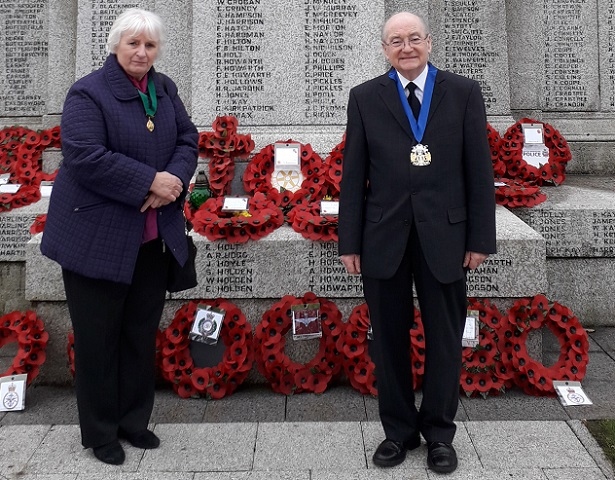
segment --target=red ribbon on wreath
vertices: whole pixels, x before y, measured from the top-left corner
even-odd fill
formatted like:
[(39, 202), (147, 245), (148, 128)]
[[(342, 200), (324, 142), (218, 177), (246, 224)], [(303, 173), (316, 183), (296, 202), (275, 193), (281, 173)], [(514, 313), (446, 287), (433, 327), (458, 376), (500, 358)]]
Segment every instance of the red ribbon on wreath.
[[(341, 371), (342, 359), (336, 347), (336, 342), (343, 329), (342, 316), (336, 305), (327, 299), (318, 297), (309, 291), (302, 297), (285, 296), (264, 313), (261, 321), (255, 328), (254, 343), (257, 367), (270, 384), (274, 391), (286, 395), (305, 392), (321, 393), (325, 391), (333, 377)], [(285, 354), (286, 341), (285, 336), (292, 328), (291, 306), (319, 302), (322, 336), (319, 341), (319, 350), (311, 360), (303, 364), (294, 361)]]
[[(208, 199), (195, 213), (186, 215), (193, 225), (194, 231), (204, 236), (212, 241), (225, 239), (230, 243), (245, 243), (249, 240), (257, 240), (268, 235), (284, 223), (283, 213), (274, 202), (268, 199), (263, 193), (257, 192), (248, 202), (248, 210), (244, 212), (223, 212), (224, 197), (216, 197)], [(190, 210), (186, 205), (183, 211)]]
[(39, 183), (44, 180), (53, 180), (58, 172), (47, 173), (42, 170), (42, 164), (41, 160), (43, 151), (49, 147), (60, 148), (60, 126), (38, 132), (21, 127), (10, 127), (0, 130), (0, 174), (10, 174), (8, 183), (21, 185), (16, 193), (0, 193), (0, 211), (6, 211), (36, 202), (41, 198)]
[[(579, 320), (569, 308), (556, 302), (551, 303), (544, 295), (537, 295), (531, 298), (518, 299), (508, 311), (507, 324), (504, 328), (504, 342), (500, 349), (507, 352), (509, 363), (516, 372), (515, 381), (528, 395), (555, 395), (553, 380), (574, 380), (579, 381), (584, 378), (589, 357), (589, 343), (587, 335)], [(560, 351), (558, 359), (552, 366), (548, 367), (532, 358), (528, 352), (526, 344), (529, 332), (546, 327), (553, 333), (560, 343)]]
[(504, 177), (506, 173), (506, 165), (500, 157), (500, 150), (502, 146), (503, 140), (498, 131), (487, 122), (487, 135), (491, 156), (494, 173), (494, 177), (497, 179)]
[[(506, 165), (507, 173), (510, 178), (535, 183), (539, 185), (551, 184), (558, 185), (565, 180), (565, 164), (573, 158), (567, 142), (561, 134), (550, 124), (527, 118), (522, 118), (507, 130), (504, 135), (500, 156), (502, 160)], [(548, 162), (538, 168), (528, 164), (523, 158), (522, 153), (524, 142), (522, 124), (543, 124), (543, 132), (544, 144), (549, 150)]]
[[(203, 396), (208, 398), (219, 399), (232, 394), (248, 375), (253, 365), (254, 357), (251, 327), (242, 311), (233, 303), (224, 299), (192, 300), (179, 308), (170, 324), (163, 332), (164, 337), (160, 344), (160, 371), (163, 378), (171, 383), (176, 393), (183, 398)], [(225, 316), (221, 326), (220, 338), (226, 347), (222, 359), (218, 365), (211, 367), (197, 367), (194, 363), (189, 350), (189, 336), (199, 303), (225, 310)]]
[(29, 310), (24, 312), (14, 311), (0, 317), (0, 348), (9, 343), (17, 342), (18, 348), (10, 367), (0, 376), (9, 376), (27, 373), (27, 386), (38, 376), (40, 367), (46, 361), (46, 348), (50, 335), (45, 331), (43, 322), (34, 311)]

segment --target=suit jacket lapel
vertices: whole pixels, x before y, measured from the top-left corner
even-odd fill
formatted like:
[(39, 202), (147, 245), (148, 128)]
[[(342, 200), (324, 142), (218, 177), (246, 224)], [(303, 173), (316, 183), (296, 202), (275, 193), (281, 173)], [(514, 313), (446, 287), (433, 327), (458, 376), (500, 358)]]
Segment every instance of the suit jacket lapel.
[(427, 126), (428, 126), (436, 111), (441, 101), (444, 97), (446, 93), (446, 84), (445, 80), (438, 71), (436, 78), (429, 112), (427, 122)]
[(400, 102), (400, 97), (397, 88), (396, 82), (390, 79), (387, 74), (381, 76), (380, 83), (382, 87), (380, 92), (380, 96), (383, 102), (391, 112), (393, 116), (400, 124), (409, 137), (414, 138), (410, 126), (409, 121)]

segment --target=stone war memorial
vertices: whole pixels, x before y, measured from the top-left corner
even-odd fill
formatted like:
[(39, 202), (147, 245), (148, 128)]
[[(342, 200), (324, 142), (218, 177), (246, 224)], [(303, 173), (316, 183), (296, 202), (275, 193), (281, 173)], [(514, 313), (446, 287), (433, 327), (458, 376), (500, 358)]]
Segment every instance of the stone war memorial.
[[(266, 365), (268, 327), (286, 345), (280, 350), (298, 366), (324, 371), (325, 381), (344, 371), (362, 393), (374, 392), (365, 372), (370, 361), (358, 346), (366, 344), (367, 320), (360, 277), (347, 275), (337, 256), (335, 216), (321, 214), (321, 201), (298, 208), (291, 199), (298, 187), (312, 184), (314, 174), (307, 162), (329, 176), (327, 193), (335, 202), (342, 165), (347, 96), (351, 87), (385, 72), (388, 67), (379, 42), (383, 21), (396, 11), (413, 10), (427, 18), (433, 39), (432, 64), (475, 79), (481, 84), (487, 112), (497, 194), (497, 252), (468, 276), (467, 294), (486, 318), (505, 324), (509, 310), (524, 311), (523, 299), (537, 299), (546, 316), (542, 325), (517, 329), (533, 357), (540, 363), (542, 327), (568, 315), (586, 327), (615, 325), (615, 1), (611, 0), (368, 0), (0, 0), (0, 183), (0, 199), (0, 313), (34, 311), (48, 335), (44, 365), (33, 363), (37, 383), (70, 383), (70, 324), (59, 266), (39, 253), (51, 179), (62, 160), (60, 122), (64, 97), (74, 81), (103, 65), (107, 33), (116, 16), (131, 6), (157, 11), (167, 26), (166, 44), (155, 68), (172, 77), (202, 139), (198, 171), (204, 171), (217, 198), (203, 204), (221, 224), (231, 225), (220, 209), (224, 196), (250, 196), (248, 219), (278, 218), (268, 229), (252, 227), (253, 238), (229, 225), (225, 238), (211, 239), (217, 225), (198, 222), (197, 211), (192, 235), (197, 246), (198, 287), (169, 296), (161, 324), (161, 364), (177, 361), (163, 348), (171, 342), (167, 327), (186, 317), (190, 323), (200, 302), (235, 313), (233, 326), (226, 317), (218, 345), (190, 349), (202, 368), (215, 366), (233, 340), (225, 329), (242, 338), (230, 377), (256, 382), (274, 381), (275, 375)], [(322, 340), (294, 341), (287, 312), (299, 304), (317, 304), (322, 317)], [(302, 155), (294, 169), (259, 172), (294, 145)], [(181, 390), (190, 375), (172, 367), (164, 374), (186, 397), (196, 392)], [(276, 379), (277, 390), (290, 393), (317, 390)], [(223, 153), (214, 140), (217, 131), (236, 139)], [(550, 330), (559, 331), (568, 348), (577, 338), (560, 325)], [(15, 178), (34, 172), (38, 182), (16, 186)], [(10, 365), (16, 349), (0, 356), (0, 372)], [(420, 360), (420, 314), (412, 333)], [(527, 142), (533, 124), (543, 128), (537, 142)], [(274, 325), (273, 311), (284, 311), (285, 328)], [(0, 346), (13, 337), (6, 324), (0, 332)], [(176, 346), (188, 352), (189, 341), (186, 334)], [(560, 356), (564, 365), (574, 365), (565, 352)], [(289, 197), (275, 202), (273, 191)], [(22, 164), (34, 158), (37, 165)]]

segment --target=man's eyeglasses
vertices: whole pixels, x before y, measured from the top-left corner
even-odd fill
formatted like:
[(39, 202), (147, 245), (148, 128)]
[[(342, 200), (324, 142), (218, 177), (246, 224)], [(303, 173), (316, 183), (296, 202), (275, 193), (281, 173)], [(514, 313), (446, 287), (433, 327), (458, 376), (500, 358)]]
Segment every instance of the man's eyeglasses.
[(408, 38), (407, 40), (403, 40), (399, 38), (395, 38), (389, 42), (383, 42), (385, 46), (389, 46), (396, 49), (404, 47), (406, 44), (410, 46), (415, 47), (422, 45), (429, 38), (429, 34), (424, 37), (417, 37), (419, 36)]

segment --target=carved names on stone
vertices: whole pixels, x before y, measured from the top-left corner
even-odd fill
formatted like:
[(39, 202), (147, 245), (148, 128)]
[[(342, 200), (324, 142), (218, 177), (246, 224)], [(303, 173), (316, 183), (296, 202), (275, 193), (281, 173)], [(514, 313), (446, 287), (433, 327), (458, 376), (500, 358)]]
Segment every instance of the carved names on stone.
[(0, 116), (28, 116), (45, 114), (45, 101), (47, 84), (48, 36), (46, 5), (47, 1), (0, 0)]
[(545, 70), (544, 91), (544, 108), (548, 110), (567, 111), (592, 110), (597, 108), (598, 86), (597, 32), (595, 26), (595, 6), (584, 0), (547, 0), (543, 3), (545, 26), (544, 66)]
[(611, 111), (615, 110), (615, 1), (611, 0), (600, 1), (598, 6), (599, 10), (598, 20), (599, 24), (600, 52), (601, 63), (600, 64), (600, 83), (602, 95), (601, 103), (602, 109)]
[(0, 215), (0, 261), (21, 261), (25, 260), (25, 254), (26, 244), (31, 238), (29, 228), (37, 215), (17, 215), (13, 213)]
[(255, 279), (255, 267), (254, 250), (249, 250), (239, 245), (222, 242), (200, 242), (199, 249), (205, 250), (199, 254), (204, 257), (205, 261), (203, 265), (199, 265), (199, 289), (207, 296), (225, 296), (230, 298), (243, 297), (252, 297), (254, 293)]
[(468, 272), (467, 277), (466, 291), (468, 296), (479, 297), (497, 297), (505, 295), (504, 291), (501, 292), (500, 283), (509, 276), (514, 266), (513, 260), (509, 258), (505, 258), (489, 257), (475, 270)]
[(379, 49), (379, 26), (376, 20), (382, 16), (383, 0), (377, 0), (368, 3), (357, 0), (306, 0), (281, 4), (259, 0), (209, 0), (195, 7), (195, 36), (211, 36), (210, 29), (214, 31), (215, 56), (210, 57), (210, 52), (195, 50), (193, 55), (196, 68), (204, 77), (194, 83), (193, 99), (208, 109), (204, 112), (197, 106), (195, 116), (195, 123), (210, 123), (214, 116), (235, 115), (243, 125), (344, 124), (348, 92), (351, 87), (381, 72), (382, 58)]
[(543, 236), (546, 246), (546, 256), (551, 257), (615, 257), (615, 211), (605, 210), (539, 210), (530, 212), (524, 212), (519, 215), (526, 223)]
[(149, 9), (149, 2), (145, 0), (79, 0), (79, 7), (78, 32), (81, 40), (77, 44), (77, 73), (75, 77), (79, 78), (101, 67), (107, 57), (106, 46), (109, 30), (118, 16), (129, 8), (142, 8)]
[(440, 60), (443, 68), (477, 80), (480, 84), (488, 114), (509, 114), (509, 97), (508, 68), (506, 50), (505, 5), (503, 1), (483, 0), (442, 0), (442, 17), (432, 20), (436, 27), (436, 35), (434, 49), (444, 59)]
[(328, 297), (363, 297), (363, 290), (361, 276), (348, 274), (340, 260), (338, 254), (337, 244), (332, 242), (311, 242), (308, 246), (308, 258), (307, 262), (308, 272), (308, 289), (319, 296)]

